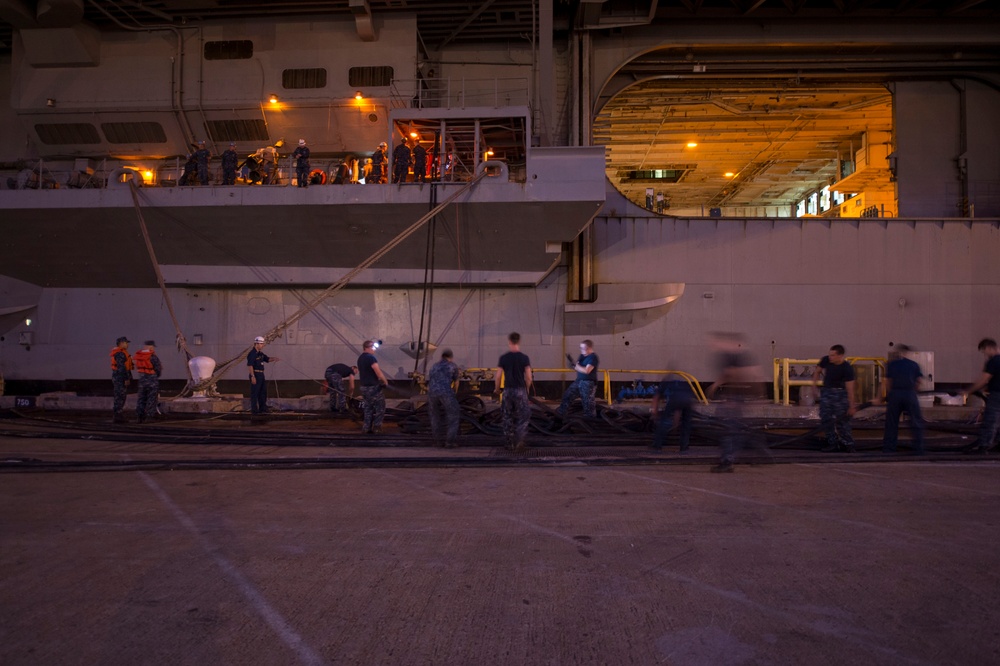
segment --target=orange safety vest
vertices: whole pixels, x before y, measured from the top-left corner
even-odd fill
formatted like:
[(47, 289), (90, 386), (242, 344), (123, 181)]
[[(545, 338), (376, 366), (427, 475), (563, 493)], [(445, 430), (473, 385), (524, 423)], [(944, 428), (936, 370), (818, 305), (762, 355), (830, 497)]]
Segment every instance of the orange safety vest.
[(118, 352), (125, 354), (125, 367), (124, 369), (130, 372), (134, 369), (132, 358), (124, 348), (116, 347), (110, 351), (111, 365), (111, 370), (116, 371), (120, 369), (117, 367), (116, 356)]
[(141, 350), (134, 355), (135, 367), (139, 373), (156, 375), (154, 367), (150, 359), (154, 352), (147, 350)]

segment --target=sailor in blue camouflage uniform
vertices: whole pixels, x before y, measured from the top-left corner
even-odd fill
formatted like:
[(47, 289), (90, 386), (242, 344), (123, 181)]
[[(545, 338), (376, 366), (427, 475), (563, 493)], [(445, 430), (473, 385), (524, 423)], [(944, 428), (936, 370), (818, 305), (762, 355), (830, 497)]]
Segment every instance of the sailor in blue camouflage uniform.
[(133, 361), (127, 350), (130, 341), (124, 335), (116, 340), (116, 347), (111, 350), (111, 361), (113, 392), (113, 422), (124, 422), (124, 407), (127, 396), (127, 391), (132, 379)]
[(575, 396), (579, 395), (585, 417), (592, 418), (596, 417), (596, 394), (599, 360), (593, 349), (593, 342), (589, 339), (583, 341), (580, 345), (580, 354), (575, 363), (571, 356), (567, 354), (567, 358), (572, 365), (577, 374), (576, 379), (567, 389), (563, 396), (561, 404), (557, 411), (562, 417), (566, 415)]
[(987, 359), (979, 379), (961, 393), (967, 395), (986, 388), (988, 392), (981, 423), (978, 441), (966, 451), (973, 453), (986, 453), (993, 447), (997, 434), (1000, 429), (1000, 350), (996, 341), (991, 338), (985, 338), (978, 344), (978, 349)]
[[(341, 363), (331, 365), (327, 368), (324, 375), (329, 395), (329, 406), (331, 412), (347, 412), (347, 399), (354, 394), (354, 376), (358, 370), (357, 366), (352, 367)], [(345, 382), (349, 384), (349, 388), (345, 387)]]
[(507, 447), (517, 451), (523, 451), (526, 447), (525, 441), (530, 420), (531, 411), (528, 393), (532, 384), (532, 374), (529, 357), (520, 351), (519, 343), (520, 337), (519, 333), (513, 332), (508, 337), (508, 345), (509, 351), (499, 358), (495, 378), (497, 391), (502, 384), (502, 425)]
[(159, 379), (162, 373), (162, 365), (155, 353), (155, 340), (146, 340), (143, 349), (136, 353), (134, 357), (134, 363), (139, 376), (139, 385), (137, 405), (138, 422), (142, 423), (152, 419), (156, 413), (158, 401)]
[(380, 434), (385, 412), (385, 399), (384, 390), (388, 385), (388, 381), (378, 365), (378, 361), (374, 354), (377, 344), (372, 340), (366, 340), (363, 344), (363, 353), (359, 356), (357, 364), (363, 402), (364, 419), (362, 433)]
[(293, 159), (295, 159), (296, 177), (298, 187), (303, 188), (308, 187), (309, 181), (310, 161), (309, 163), (310, 151), (304, 139), (298, 139), (298, 146), (292, 154)]
[(432, 435), (436, 446), (451, 448), (457, 447), (457, 439), (459, 432), (460, 406), (451, 385), (458, 380), (460, 373), (458, 366), (453, 362), (453, 353), (449, 348), (441, 351), (441, 358), (430, 370), (428, 378), (428, 408), (430, 416)]
[(813, 380), (814, 387), (818, 385), (819, 376), (823, 374), (823, 384), (820, 394), (820, 418), (826, 433), (827, 445), (822, 451), (845, 451), (853, 453), (855, 449), (850, 420), (857, 410), (855, 399), (855, 378), (853, 367), (845, 359), (845, 348), (841, 345), (833, 345), (827, 356), (823, 357), (814, 369)]
[(235, 183), (237, 169), (239, 160), (238, 155), (235, 149), (236, 143), (230, 143), (228, 149), (224, 151), (221, 157), (221, 165), (223, 173), (223, 185), (234, 185)]
[(211, 154), (205, 146), (205, 140), (198, 141), (198, 150), (192, 155), (192, 159), (196, 162), (198, 178), (201, 185), (208, 185), (208, 167)]

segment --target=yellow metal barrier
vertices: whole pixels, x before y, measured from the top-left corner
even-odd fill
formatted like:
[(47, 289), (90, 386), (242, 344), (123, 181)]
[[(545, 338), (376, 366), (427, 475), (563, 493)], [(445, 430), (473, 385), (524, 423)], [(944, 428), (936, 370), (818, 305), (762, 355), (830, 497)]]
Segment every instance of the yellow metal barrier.
[[(821, 359), (805, 359), (773, 358), (773, 386), (774, 404), (790, 405), (790, 386), (813, 386), (812, 376), (815, 367)], [(884, 373), (886, 360), (879, 357), (845, 357), (845, 360), (853, 365), (857, 363), (872, 363), (877, 369), (875, 380), (877, 390), (880, 376)], [(790, 366), (809, 366), (806, 379), (790, 379)]]
[(683, 371), (669, 370), (637, 370), (615, 369), (603, 370), (606, 374), (605, 380), (606, 384), (605, 391), (606, 395), (610, 395), (610, 373), (623, 374), (627, 374), (658, 375), (662, 376), (671, 375), (677, 375), (686, 381), (694, 394), (698, 401), (704, 404), (708, 404), (708, 400), (703, 391), (697, 379), (692, 375)]
[[(704, 404), (708, 404), (708, 400), (703, 391), (697, 379), (692, 375), (683, 371), (669, 370), (637, 370), (615, 369), (599, 369), (598, 372), (602, 374), (603, 398), (609, 404), (613, 401), (611, 387), (611, 374), (654, 375), (660, 376), (671, 375), (677, 375), (686, 381), (698, 401)], [(468, 374), (482, 373), (482, 379), (486, 381), (493, 379), (494, 368), (468, 368), (463, 371)], [(532, 368), (533, 376), (543, 373), (575, 373), (575, 369), (567, 368), (550, 369), (544, 368)], [(499, 388), (504, 388), (502, 382)]]

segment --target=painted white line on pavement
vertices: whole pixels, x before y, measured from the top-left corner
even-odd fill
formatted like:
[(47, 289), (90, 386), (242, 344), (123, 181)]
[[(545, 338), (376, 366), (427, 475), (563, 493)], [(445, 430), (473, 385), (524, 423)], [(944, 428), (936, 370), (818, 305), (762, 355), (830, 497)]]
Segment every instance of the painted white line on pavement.
[(220, 553), (220, 549), (205, 537), (200, 529), (194, 522), (172, 499), (168, 494), (151, 476), (144, 472), (138, 472), (141, 479), (171, 512), (180, 524), (193, 535), (203, 549), (223, 572), (235, 585), (243, 596), (250, 602), (258, 613), (283, 641), (298, 657), (301, 663), (311, 665), (320, 665), (326, 662), (292, 627), (289, 623), (267, 600), (250, 580), (234, 565)]
[[(947, 484), (938, 483), (921, 479), (907, 479), (876, 474), (838, 467), (834, 464), (826, 463), (820, 465), (812, 463), (796, 463), (797, 466), (810, 467), (821, 467), (845, 474), (912, 483), (946, 489), (963, 491), (991, 496), (1000, 496), (1000, 492), (972, 488)], [(902, 466), (933, 466), (937, 467), (946, 466), (953, 468), (955, 464), (949, 463), (939, 464), (929, 463), (893, 463), (893, 467)], [(986, 466), (996, 469), (996, 464), (983, 465), (979, 464), (963, 464), (963, 468), (968, 467), (982, 467)]]

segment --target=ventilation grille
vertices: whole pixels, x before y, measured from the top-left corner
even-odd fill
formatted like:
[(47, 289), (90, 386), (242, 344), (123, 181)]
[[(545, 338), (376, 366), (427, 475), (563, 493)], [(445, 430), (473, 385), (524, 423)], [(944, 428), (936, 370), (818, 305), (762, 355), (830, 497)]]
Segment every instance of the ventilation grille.
[(324, 68), (312, 68), (308, 69), (287, 69), (282, 72), (282, 86), (286, 89), (313, 89), (326, 87), (327, 77), (327, 70)]
[(204, 43), (204, 58), (207, 60), (223, 60), (248, 59), (253, 56), (253, 42), (250, 40), (230, 40), (226, 41), (212, 41)]
[(167, 139), (163, 127), (157, 122), (114, 122), (110, 123), (102, 123), (101, 128), (108, 142), (114, 144), (157, 143), (165, 143)]
[(269, 138), (265, 122), (261, 119), (244, 120), (239, 118), (232, 120), (215, 120), (207, 121), (205, 125), (208, 136), (215, 142), (246, 141), (259, 141), (268, 142)]
[(349, 69), (349, 85), (352, 87), (370, 87), (387, 86), (391, 85), (393, 78), (393, 68), (390, 66), (374, 66), (372, 67), (353, 67)]
[(73, 144), (100, 144), (101, 140), (96, 127), (89, 123), (41, 123), (34, 126), (41, 142), (48, 145)]

